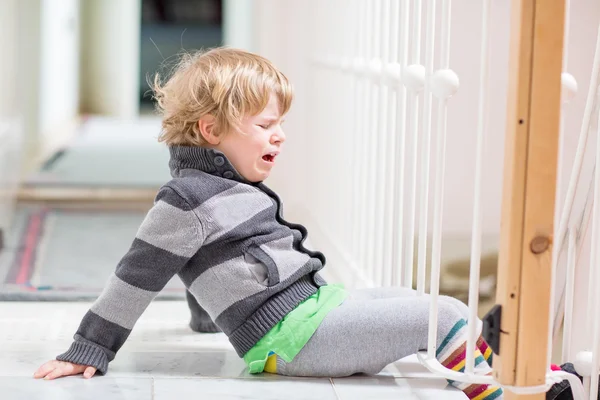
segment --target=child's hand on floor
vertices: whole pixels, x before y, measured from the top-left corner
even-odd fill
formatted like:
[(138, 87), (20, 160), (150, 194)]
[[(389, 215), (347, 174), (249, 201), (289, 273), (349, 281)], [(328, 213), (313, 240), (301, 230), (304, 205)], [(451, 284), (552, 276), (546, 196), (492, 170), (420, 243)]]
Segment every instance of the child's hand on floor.
[(83, 373), (85, 378), (90, 378), (96, 373), (96, 368), (90, 366), (75, 364), (68, 362), (53, 360), (42, 365), (34, 374), (34, 378), (37, 379), (43, 378), (46, 380), (50, 380), (64, 376), (76, 375), (82, 373)]

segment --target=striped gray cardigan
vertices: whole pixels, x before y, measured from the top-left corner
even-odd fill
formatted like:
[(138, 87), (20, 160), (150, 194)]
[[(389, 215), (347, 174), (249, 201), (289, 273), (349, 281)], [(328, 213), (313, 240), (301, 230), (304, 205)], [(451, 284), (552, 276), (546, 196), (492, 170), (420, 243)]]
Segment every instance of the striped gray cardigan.
[(177, 274), (189, 290), (227, 336), (240, 358), (278, 322), (297, 305), (326, 283), (317, 273), (325, 265), (325, 257), (319, 252), (312, 252), (302, 245), (308, 234), (303, 226), (285, 221), (282, 216), (282, 206), (279, 197), (262, 183), (253, 184), (244, 180), (220, 151), (198, 147), (172, 146), (169, 165), (174, 178), (159, 190), (153, 208), (148, 212), (129, 250), (120, 261), (102, 293), (84, 317), (67, 352), (60, 355), (56, 359), (95, 367), (102, 373), (106, 373), (109, 363), (124, 343), (141, 314), (172, 277)]

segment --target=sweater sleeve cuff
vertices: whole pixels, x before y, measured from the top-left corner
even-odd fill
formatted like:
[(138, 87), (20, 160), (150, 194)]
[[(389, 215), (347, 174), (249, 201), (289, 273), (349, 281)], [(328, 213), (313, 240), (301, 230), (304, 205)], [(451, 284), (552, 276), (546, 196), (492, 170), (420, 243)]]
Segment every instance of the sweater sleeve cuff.
[(74, 341), (65, 353), (58, 355), (56, 359), (59, 361), (64, 361), (82, 365), (95, 367), (102, 375), (106, 374), (108, 367), (108, 358), (104, 351), (99, 347), (86, 343)]

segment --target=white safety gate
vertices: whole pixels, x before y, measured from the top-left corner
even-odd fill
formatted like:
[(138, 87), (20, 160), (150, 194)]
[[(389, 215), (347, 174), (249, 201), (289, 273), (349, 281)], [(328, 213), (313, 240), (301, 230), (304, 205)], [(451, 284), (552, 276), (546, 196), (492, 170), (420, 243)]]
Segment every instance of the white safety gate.
[[(428, 350), (418, 355), (422, 364), (440, 376), (457, 381), (497, 384), (491, 376), (478, 376), (473, 373), (475, 341), (478, 334), (476, 323), (470, 322), (465, 373), (448, 370), (436, 360), (437, 300), (439, 292), (445, 175), (447, 107), (459, 87), (459, 78), (452, 68), (450, 51), (452, 12), (452, 0), (328, 0), (311, 2), (315, 18), (312, 27), (316, 32), (311, 65), (309, 144), (313, 163), (309, 160), (309, 174), (319, 194), (309, 199), (309, 207), (316, 221), (357, 281), (366, 286), (413, 286), (413, 268), (415, 256), (418, 264), (415, 289), (422, 295), (426, 290), (426, 277), (429, 272), (431, 301)], [(600, 174), (595, 174), (594, 191), (589, 191), (580, 178), (591, 120), (600, 118), (595, 108), (599, 82), (600, 52), (597, 48), (592, 79), (575, 162), (566, 197), (556, 212), (553, 276), (557, 276), (556, 301), (551, 298), (548, 356), (550, 361), (552, 345), (564, 318), (564, 361), (575, 361), (579, 373), (585, 376), (585, 398), (596, 399), (600, 364), (600, 317), (588, 318), (589, 340), (585, 348), (574, 350), (571, 332), (578, 327), (573, 317), (575, 286), (575, 266), (580, 259), (587, 221), (592, 221), (590, 267), (588, 308), (585, 315), (598, 316), (600, 308), (600, 273), (597, 269), (600, 245)], [(479, 70), (479, 83), (477, 135), (471, 235), (469, 301), (470, 321), (477, 321), (482, 229), (482, 187), (489, 104), (491, 12), (492, 0), (482, 0), (481, 31), (472, 33), (481, 36)], [(584, 398), (584, 389), (576, 376), (562, 372), (548, 371), (546, 385), (531, 387), (504, 387), (519, 394), (544, 392), (554, 383), (569, 379), (576, 398)], [(562, 82), (564, 106), (576, 95), (577, 83), (567, 71), (568, 52), (565, 47)], [(590, 192), (583, 211), (574, 209), (574, 198), (585, 196)], [(565, 33), (568, 38), (569, 5), (567, 1)], [(432, 236), (431, 254), (426, 240)], [(599, 139), (595, 157), (600, 160)], [(327, 159), (327, 167), (323, 169), (320, 159)], [(415, 238), (419, 242), (416, 254), (413, 245)], [(430, 272), (426, 271), (430, 256)]]

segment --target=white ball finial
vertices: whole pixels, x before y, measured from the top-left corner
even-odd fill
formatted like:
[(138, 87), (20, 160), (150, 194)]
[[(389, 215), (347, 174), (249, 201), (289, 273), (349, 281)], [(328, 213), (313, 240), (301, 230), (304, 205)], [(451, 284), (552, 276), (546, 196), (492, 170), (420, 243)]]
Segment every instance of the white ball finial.
[(423, 90), (425, 82), (425, 69), (423, 65), (413, 64), (406, 67), (402, 77), (402, 81), (405, 87), (409, 90), (417, 93)]
[(591, 376), (592, 370), (592, 352), (588, 351), (581, 351), (577, 353), (573, 365), (577, 373), (582, 376), (587, 377)]
[(451, 97), (458, 92), (459, 84), (459, 79), (457, 75), (453, 70), (449, 69), (443, 69), (435, 72), (432, 77), (431, 84), (432, 93), (439, 99), (447, 99)]
[(573, 75), (564, 71), (561, 75), (561, 81), (562, 91), (561, 95), (563, 103), (569, 103), (576, 95), (578, 91), (578, 85), (576, 80)]

